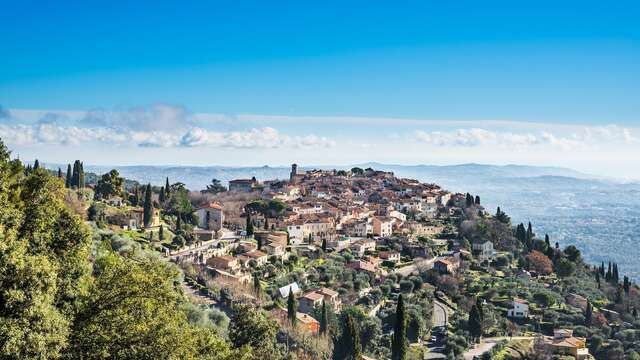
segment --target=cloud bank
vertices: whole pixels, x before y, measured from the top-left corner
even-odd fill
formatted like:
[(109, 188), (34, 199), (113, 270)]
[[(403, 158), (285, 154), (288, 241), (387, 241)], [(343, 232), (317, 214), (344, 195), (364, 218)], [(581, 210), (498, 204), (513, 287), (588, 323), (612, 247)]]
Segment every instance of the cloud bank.
[(525, 148), (542, 145), (555, 147), (565, 150), (571, 150), (602, 143), (630, 144), (638, 142), (637, 138), (633, 136), (631, 130), (615, 125), (608, 126), (584, 127), (568, 133), (556, 134), (548, 131), (528, 132), (495, 131), (480, 128), (458, 129), (451, 131), (432, 131), (416, 130), (413, 135), (413, 139), (421, 143), (437, 146), (452, 147), (468, 147), (495, 146), (511, 148)]
[(20, 119), (12, 119), (9, 112), (0, 107), (0, 120), (12, 120), (0, 122), (0, 138), (11, 144), (25, 146), (43, 144), (64, 146), (97, 143), (109, 145), (167, 148), (178, 147), (213, 147), (258, 149), (295, 148), (325, 148), (335, 146), (336, 141), (313, 134), (293, 135), (283, 134), (277, 129), (267, 126), (234, 131), (223, 131), (199, 127), (194, 116), (185, 107), (157, 104), (150, 107), (141, 107), (120, 111), (92, 110), (82, 114), (59, 112), (45, 112), (33, 123), (20, 123)]

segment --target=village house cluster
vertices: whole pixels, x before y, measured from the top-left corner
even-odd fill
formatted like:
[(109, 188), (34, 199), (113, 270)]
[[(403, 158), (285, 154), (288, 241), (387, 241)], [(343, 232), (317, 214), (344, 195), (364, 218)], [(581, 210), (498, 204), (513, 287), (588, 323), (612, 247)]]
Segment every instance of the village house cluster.
[[(216, 276), (227, 281), (249, 284), (252, 270), (274, 261), (286, 261), (290, 255), (316, 259), (321, 251), (349, 251), (355, 258), (346, 266), (358, 272), (364, 272), (375, 278), (381, 279), (389, 273), (389, 269), (402, 263), (411, 264), (417, 258), (430, 258), (433, 268), (443, 273), (454, 273), (458, 268), (460, 250), (444, 251), (442, 256), (433, 256), (433, 244), (439, 244), (446, 250), (447, 242), (436, 238), (446, 230), (443, 220), (461, 211), (466, 197), (462, 194), (453, 194), (433, 184), (425, 184), (414, 180), (396, 178), (393, 173), (366, 169), (355, 175), (346, 171), (328, 170), (303, 171), (294, 163), (289, 179), (260, 182), (254, 178), (230, 180), (229, 193), (250, 193), (265, 201), (278, 201), (286, 204), (286, 208), (277, 214), (244, 211), (243, 218), (235, 224), (226, 224), (223, 204), (214, 202), (203, 204), (196, 209), (199, 227), (194, 230), (202, 244), (183, 255), (207, 266)], [(293, 283), (280, 290), (283, 297), (292, 291), (298, 296), (300, 314), (309, 314), (324, 302), (329, 304), (338, 313), (342, 304), (339, 293), (333, 289), (321, 288), (301, 293), (298, 284)], [(246, 233), (246, 216), (256, 226), (251, 237)], [(305, 326), (313, 328), (312, 319), (299, 315)], [(389, 245), (393, 236), (393, 245), (381, 251), (376, 250), (382, 245)], [(483, 249), (483, 256), (490, 253), (492, 249)], [(225, 226), (236, 228), (237, 232), (228, 231)], [(431, 244), (423, 243), (422, 239), (431, 239)]]

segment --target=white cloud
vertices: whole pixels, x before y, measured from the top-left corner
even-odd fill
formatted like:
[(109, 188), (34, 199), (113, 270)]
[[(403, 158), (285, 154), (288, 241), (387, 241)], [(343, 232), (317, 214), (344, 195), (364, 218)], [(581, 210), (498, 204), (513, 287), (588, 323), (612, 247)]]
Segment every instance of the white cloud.
[(270, 127), (259, 128), (254, 128), (247, 131), (221, 132), (210, 131), (200, 128), (194, 127), (185, 133), (180, 140), (180, 145), (189, 147), (198, 146), (211, 146), (237, 148), (275, 148), (288, 147), (307, 148), (330, 147), (335, 146), (335, 141), (312, 134), (304, 136), (290, 136), (280, 134), (278, 130)]
[(570, 150), (596, 144), (627, 144), (637, 142), (637, 138), (633, 136), (631, 130), (614, 125), (595, 127), (585, 127), (569, 133), (553, 133), (548, 131), (532, 132), (522, 132), (498, 131), (479, 128), (459, 129), (451, 131), (430, 131), (416, 130), (413, 135), (414, 139), (420, 142), (436, 146), (457, 147), (474, 147), (487, 145), (514, 148), (523, 148), (540, 145), (547, 145), (559, 148), (563, 150)]
[[(0, 123), (0, 137), (7, 143), (17, 145), (34, 145), (38, 144), (61, 145), (73, 145), (96, 142), (115, 146), (166, 147), (215, 147), (238, 148), (308, 148), (331, 147), (336, 144), (333, 140), (313, 134), (295, 135), (284, 135), (274, 128), (258, 126), (247, 128), (247, 124), (239, 122), (233, 126), (233, 131), (225, 124), (226, 131), (210, 129), (217, 123), (208, 122), (208, 128), (197, 126), (203, 120), (199, 116), (193, 115), (184, 107), (161, 104), (156, 104), (149, 107), (139, 107), (120, 111), (92, 110), (87, 112), (65, 111), (17, 110), (17, 117), (0, 107), (0, 117), (10, 120)], [(228, 121), (232, 120), (229, 116), (213, 117), (206, 118)]]
[(335, 146), (335, 141), (312, 134), (304, 136), (290, 136), (281, 134), (277, 129), (269, 127), (250, 129), (246, 131), (218, 132), (195, 127), (182, 131), (136, 131), (129, 129), (123, 129), (104, 127), (89, 127), (63, 126), (53, 123), (44, 122), (39, 124), (29, 125), (0, 125), (0, 136), (5, 142), (15, 145), (34, 145), (38, 144), (73, 145), (96, 142), (115, 146), (132, 145), (143, 147), (214, 147), (237, 148), (318, 148)]

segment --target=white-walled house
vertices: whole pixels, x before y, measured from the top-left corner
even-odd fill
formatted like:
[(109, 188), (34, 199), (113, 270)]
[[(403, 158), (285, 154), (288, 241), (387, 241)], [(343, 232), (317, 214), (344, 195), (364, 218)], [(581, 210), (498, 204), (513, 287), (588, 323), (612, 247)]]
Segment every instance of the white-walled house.
[(513, 308), (509, 310), (507, 316), (513, 318), (528, 318), (529, 316), (529, 308), (527, 300), (515, 299), (513, 301)]
[(472, 245), (472, 249), (475, 256), (477, 256), (480, 261), (491, 260), (495, 257), (495, 253), (492, 241), (486, 240), (482, 240), (480, 241), (474, 241)]
[(392, 235), (393, 231), (393, 219), (386, 217), (374, 217), (372, 222), (373, 228), (373, 235), (383, 237), (388, 237)]

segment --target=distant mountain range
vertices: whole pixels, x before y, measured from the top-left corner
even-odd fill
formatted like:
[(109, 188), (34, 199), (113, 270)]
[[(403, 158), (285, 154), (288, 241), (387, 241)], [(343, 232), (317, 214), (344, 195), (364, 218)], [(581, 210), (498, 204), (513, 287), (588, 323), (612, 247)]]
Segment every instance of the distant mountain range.
[[(427, 165), (399, 165), (375, 163), (365, 163), (346, 166), (304, 166), (303, 169), (349, 169), (355, 166), (363, 168), (371, 167), (375, 169), (394, 172), (397, 176), (417, 179), (421, 181), (438, 183), (455, 191), (467, 191), (462, 187), (470, 181), (518, 177), (556, 176), (580, 179), (597, 179), (597, 177), (566, 168), (554, 167), (543, 167), (516, 165), (497, 166), (493, 165), (470, 164), (441, 166)], [(167, 175), (172, 182), (179, 181), (185, 183), (189, 189), (203, 189), (214, 178), (218, 179), (225, 183), (233, 179), (255, 177), (260, 180), (275, 179), (285, 179), (289, 177), (290, 168), (265, 166), (257, 167), (199, 166), (99, 166), (85, 165), (85, 171), (101, 174), (115, 168), (124, 176), (142, 183), (163, 184)]]
[[(487, 211), (494, 212), (498, 205), (511, 216), (514, 222), (532, 222), (536, 233), (541, 236), (548, 232), (553, 242), (557, 241), (563, 246), (574, 244), (583, 250), (584, 256), (590, 262), (617, 261), (622, 272), (640, 281), (640, 249), (637, 245), (640, 232), (640, 183), (623, 183), (565, 168), (512, 165), (503, 166), (472, 164), (446, 166), (418, 165), (413, 166), (370, 163), (348, 166), (303, 166), (304, 169), (349, 169), (354, 166), (392, 171), (399, 177), (413, 178), (424, 182), (440, 184), (443, 188), (456, 192), (469, 192), (480, 197)], [(102, 174), (115, 167), (124, 177), (144, 183), (164, 184), (166, 176), (173, 182), (183, 182), (192, 190), (203, 189), (214, 178), (221, 180), (225, 185), (231, 179), (255, 177), (260, 180), (289, 178), (290, 167), (236, 167), (214, 166), (203, 167), (187, 166), (97, 166), (85, 165), (85, 171)], [(56, 170), (58, 165), (47, 164)]]

